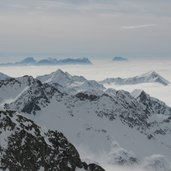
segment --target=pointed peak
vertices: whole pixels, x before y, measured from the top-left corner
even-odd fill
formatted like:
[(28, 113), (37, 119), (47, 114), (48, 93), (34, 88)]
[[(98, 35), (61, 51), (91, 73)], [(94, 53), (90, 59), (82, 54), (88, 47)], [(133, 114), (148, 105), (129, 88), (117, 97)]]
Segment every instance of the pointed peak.
[(149, 75), (159, 76), (159, 74), (155, 71), (153, 70), (147, 73)]
[(158, 82), (164, 85), (168, 85), (170, 82), (160, 75), (160, 74), (153, 70), (153, 71), (148, 72), (140, 76), (143, 77), (146, 79), (150, 80), (152, 82)]
[(149, 75), (156, 75), (157, 73), (157, 75), (159, 74), (155, 71), (153, 70), (149, 72)]
[(57, 69), (56, 72), (65, 72), (61, 69)]
[(56, 71), (51, 74), (56, 75), (63, 75), (68, 77), (72, 76), (67, 72), (62, 71), (64, 70), (58, 69)]
[(147, 94), (146, 93), (144, 90), (140, 89), (135, 89), (135, 90), (131, 92), (131, 95), (135, 98), (137, 98), (143, 94)]
[(63, 70), (59, 69), (58, 69), (53, 73), (60, 73), (65, 74), (65, 72)]
[(151, 71), (150, 71), (144, 74), (141, 75), (144, 77), (157, 78), (161, 78), (159, 79), (165, 80), (160, 74), (153, 70)]

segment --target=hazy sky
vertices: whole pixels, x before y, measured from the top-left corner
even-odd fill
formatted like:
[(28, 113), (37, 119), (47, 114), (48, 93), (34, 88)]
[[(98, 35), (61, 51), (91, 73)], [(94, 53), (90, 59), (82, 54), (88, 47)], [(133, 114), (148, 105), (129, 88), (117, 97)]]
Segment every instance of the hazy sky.
[(81, 56), (94, 57), (112, 57), (118, 55), (129, 57), (171, 57), (171, 0), (0, 0), (0, 54), (1, 60), (7, 57), (37, 56), (42, 57), (46, 56), (51, 57), (77, 57)]

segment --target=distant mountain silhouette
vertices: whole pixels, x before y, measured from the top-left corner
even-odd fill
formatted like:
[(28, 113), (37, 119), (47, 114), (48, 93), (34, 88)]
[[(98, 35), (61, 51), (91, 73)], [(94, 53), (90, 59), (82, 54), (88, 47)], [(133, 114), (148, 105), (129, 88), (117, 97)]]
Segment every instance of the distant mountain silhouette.
[(128, 59), (124, 57), (116, 56), (118, 57), (114, 57), (113, 60), (114, 61), (127, 61)]
[(20, 61), (12, 63), (1, 63), (0, 66), (21, 66), (34, 65), (38, 66), (37, 65), (41, 66), (39, 65), (66, 65), (70, 64), (77, 65), (75, 64), (85, 65), (92, 64), (92, 62), (87, 58), (67, 58), (63, 59), (49, 58), (40, 60), (36, 60), (32, 57), (28, 57)]

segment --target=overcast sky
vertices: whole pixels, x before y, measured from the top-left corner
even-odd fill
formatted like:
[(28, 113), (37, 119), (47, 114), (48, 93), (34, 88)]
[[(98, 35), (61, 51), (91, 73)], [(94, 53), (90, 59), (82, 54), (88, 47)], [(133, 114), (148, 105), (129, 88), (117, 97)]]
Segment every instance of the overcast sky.
[(1, 60), (7, 57), (37, 56), (58, 57), (77, 57), (81, 56), (94, 57), (107, 57), (109, 58), (118, 55), (129, 57), (167, 57), (171, 57), (171, 0), (0, 0), (0, 54)]

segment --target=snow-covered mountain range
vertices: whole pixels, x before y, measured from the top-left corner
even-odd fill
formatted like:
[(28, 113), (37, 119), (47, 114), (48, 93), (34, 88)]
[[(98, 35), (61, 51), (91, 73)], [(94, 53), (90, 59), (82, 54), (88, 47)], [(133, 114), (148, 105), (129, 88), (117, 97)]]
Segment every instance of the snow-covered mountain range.
[(104, 85), (110, 84), (121, 85), (130, 85), (144, 83), (159, 83), (166, 86), (169, 84), (169, 81), (164, 78), (156, 72), (155, 71), (151, 71), (151, 72), (146, 73), (139, 76), (132, 77), (128, 78), (119, 78), (121, 77), (115, 78), (108, 78), (103, 80), (98, 83), (100, 83)]
[[(108, 162), (110, 163), (127, 165), (141, 163), (144, 157), (153, 155), (154, 154), (159, 154), (164, 156), (171, 160), (171, 148), (170, 144), (171, 140), (171, 108), (167, 106), (164, 102), (152, 97), (142, 90), (136, 90), (130, 94), (125, 91), (117, 91), (113, 89), (105, 89), (103, 85), (95, 81), (91, 81), (81, 76), (73, 76), (68, 73), (59, 70), (48, 75), (40, 76), (36, 78), (25, 76), (18, 78), (8, 78), (10, 79), (0, 81), (0, 90), (1, 108), (8, 110), (14, 110), (28, 117), (40, 125), (49, 129), (61, 131), (78, 149), (82, 147), (88, 148), (92, 152), (100, 155), (101, 151), (104, 151), (107, 156)], [(85, 157), (81, 152), (81, 158)]]

